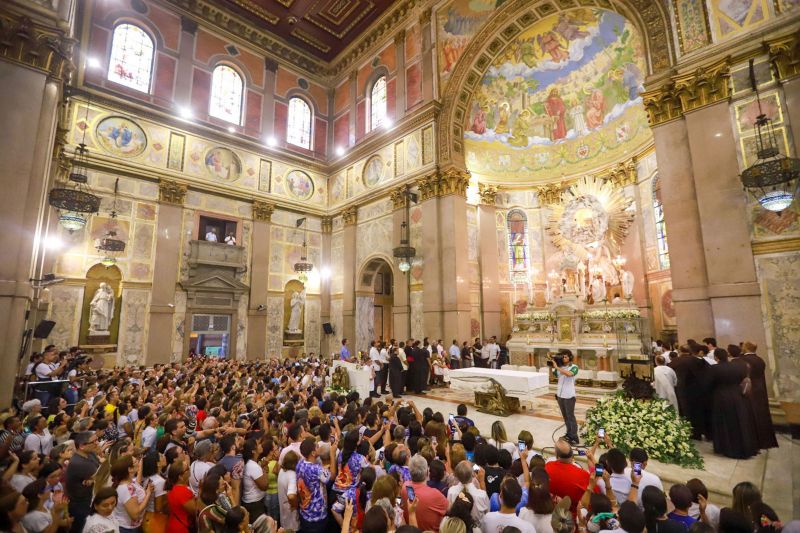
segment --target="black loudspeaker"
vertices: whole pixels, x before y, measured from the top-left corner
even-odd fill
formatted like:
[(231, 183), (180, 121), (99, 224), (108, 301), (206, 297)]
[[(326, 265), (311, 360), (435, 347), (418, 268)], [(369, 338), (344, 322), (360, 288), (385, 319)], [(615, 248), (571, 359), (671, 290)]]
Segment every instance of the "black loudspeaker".
[(332, 324), (328, 322), (324, 323), (323, 323), (322, 327), (325, 334), (333, 334), (334, 330)]
[(32, 336), (37, 339), (43, 339), (47, 338), (56, 324), (56, 322), (47, 320), (42, 320), (36, 327)]

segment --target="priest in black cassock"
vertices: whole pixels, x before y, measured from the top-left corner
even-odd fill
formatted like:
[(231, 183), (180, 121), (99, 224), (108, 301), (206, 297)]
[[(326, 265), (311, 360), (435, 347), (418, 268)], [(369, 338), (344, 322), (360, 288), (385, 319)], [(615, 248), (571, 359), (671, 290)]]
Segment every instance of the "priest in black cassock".
[(679, 350), (679, 356), (671, 361), (669, 365), (675, 372), (677, 376), (677, 384), (675, 390), (679, 405), (680, 415), (689, 420), (692, 426), (693, 433), (692, 438), (698, 440), (702, 440), (702, 435), (707, 429), (705, 412), (706, 410), (708, 378), (709, 363), (701, 357), (693, 356), (688, 346), (681, 346)]
[(711, 418), (714, 452), (734, 459), (745, 459), (758, 454), (759, 447), (756, 432), (756, 423), (751, 403), (743, 393), (743, 384), (747, 377), (747, 368), (743, 365), (730, 363), (728, 353), (724, 349), (716, 348), (713, 353), (717, 363), (709, 368), (712, 397), (712, 406)]
[(756, 426), (756, 432), (759, 448), (764, 449), (778, 447), (777, 441), (771, 418), (766, 380), (765, 376), (766, 364), (762, 358), (756, 354), (757, 345), (751, 342), (745, 342), (742, 346), (744, 353), (740, 358), (747, 363), (751, 385), (749, 396), (755, 416)]

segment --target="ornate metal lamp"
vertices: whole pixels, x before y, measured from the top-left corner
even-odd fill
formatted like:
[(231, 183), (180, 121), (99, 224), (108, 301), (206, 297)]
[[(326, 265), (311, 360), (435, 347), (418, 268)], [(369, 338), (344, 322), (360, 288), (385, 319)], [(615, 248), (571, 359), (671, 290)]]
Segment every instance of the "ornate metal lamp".
[(751, 193), (764, 209), (779, 213), (791, 205), (797, 192), (800, 173), (800, 160), (782, 155), (780, 152), (772, 121), (762, 110), (760, 97), (754, 72), (754, 62), (752, 58), (749, 65), (751, 86), (755, 93), (759, 109), (759, 114), (756, 119), (757, 145), (757, 160), (753, 165), (743, 171), (740, 178), (746, 190)]
[[(126, 244), (123, 240), (117, 238), (117, 234), (116, 230), (108, 229), (104, 237), (98, 240), (96, 247), (97, 251), (106, 253), (101, 263), (107, 267), (116, 264), (116, 255), (121, 253), (125, 250)], [(117, 203), (118, 184), (119, 178), (116, 179), (114, 191), (114, 199), (110, 216), (111, 220), (115, 220), (117, 216)]]
[(409, 187), (407, 186), (402, 192), (405, 202), (404, 219), (401, 224), (400, 231), (400, 243), (398, 247), (393, 248), (393, 255), (398, 261), (398, 269), (405, 274), (411, 269), (411, 262), (416, 255), (416, 251), (414, 247), (410, 246), (409, 227), (408, 221), (409, 217), (410, 204), (412, 201), (416, 203), (418, 198), (416, 194), (411, 192)]
[[(304, 284), (308, 278), (308, 273), (312, 271), (315, 266), (307, 260), (307, 226), (305, 226), (304, 230), (300, 261), (294, 264), (294, 272), (299, 274), (298, 279)], [(307, 219), (304, 217), (296, 221), (296, 227), (299, 227), (305, 223)]]
[[(68, 176), (67, 181), (55, 187), (49, 191), (48, 204), (60, 211), (59, 222), (70, 233), (84, 228), (90, 215), (99, 212), (100, 197), (92, 193), (88, 185), (86, 158), (87, 150), (85, 142), (87, 126), (84, 130), (81, 142), (76, 148), (71, 170)], [(87, 123), (89, 106), (87, 101), (85, 122)]]

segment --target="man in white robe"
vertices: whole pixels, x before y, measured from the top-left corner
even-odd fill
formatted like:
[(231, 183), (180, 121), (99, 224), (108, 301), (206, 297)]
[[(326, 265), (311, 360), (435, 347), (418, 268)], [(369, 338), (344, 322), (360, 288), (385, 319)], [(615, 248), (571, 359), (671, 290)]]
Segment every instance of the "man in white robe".
[(654, 384), (657, 397), (668, 400), (677, 412), (679, 408), (675, 390), (677, 383), (677, 376), (674, 370), (666, 365), (666, 358), (662, 355), (657, 355), (655, 359), (656, 363), (654, 370)]

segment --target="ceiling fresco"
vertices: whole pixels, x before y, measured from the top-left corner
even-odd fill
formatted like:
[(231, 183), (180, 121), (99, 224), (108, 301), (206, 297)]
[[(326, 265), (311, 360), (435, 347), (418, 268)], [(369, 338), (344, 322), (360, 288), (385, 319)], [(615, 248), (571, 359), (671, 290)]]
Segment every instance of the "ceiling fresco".
[(543, 19), (517, 38), (487, 71), (475, 93), (465, 129), (465, 144), (467, 168), (486, 180), (523, 183), (540, 182), (587, 173), (633, 154), (652, 139), (641, 97), (645, 67), (643, 44), (633, 25), (616, 13), (599, 9), (576, 9)]
[(264, 29), (281, 37), (287, 42), (325, 61), (331, 61), (361, 34), (393, 4), (392, 0), (216, 0), (217, 4), (228, 7)]

